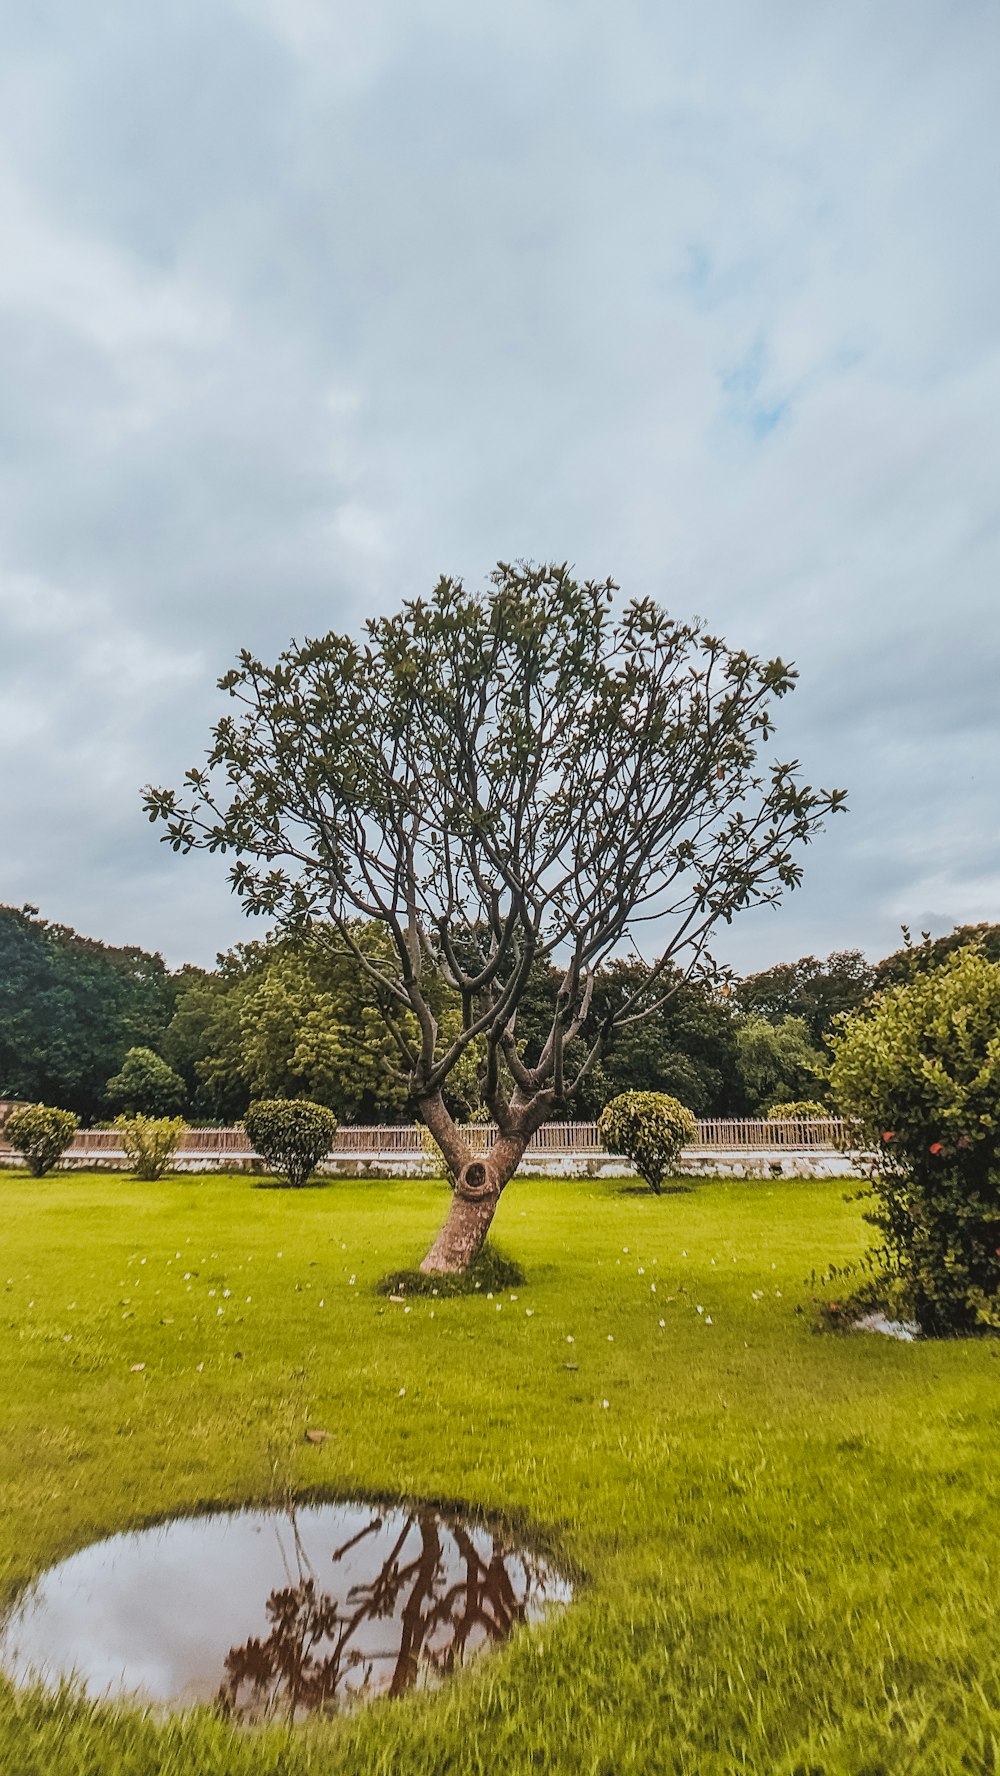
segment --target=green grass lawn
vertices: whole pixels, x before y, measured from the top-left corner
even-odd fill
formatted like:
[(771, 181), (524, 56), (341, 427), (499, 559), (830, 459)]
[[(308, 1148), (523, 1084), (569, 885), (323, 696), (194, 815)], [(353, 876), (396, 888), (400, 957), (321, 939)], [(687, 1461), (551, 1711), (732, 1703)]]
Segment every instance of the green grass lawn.
[[(419, 1258), (447, 1205), (441, 1184), (338, 1182), (294, 1194), (218, 1176), (145, 1185), (110, 1175), (29, 1180), (4, 1174), (0, 1328), (3, 1414), (0, 1586), (7, 1596), (30, 1574), (100, 1536), (182, 1510), (313, 1493), (389, 1493), (471, 1503), (531, 1523), (581, 1580), (575, 1603), (438, 1690), (303, 1729), (239, 1732), (201, 1711), (171, 1720), (0, 1690), (0, 1772), (100, 1776), (208, 1772), (223, 1776), (299, 1776), (299, 1772), (577, 1772), (592, 1776), (671, 1771), (700, 1776), (1000, 1772), (1000, 1434), (998, 1342), (915, 1345), (815, 1330), (809, 1272), (856, 1257), (867, 1238), (841, 1182), (709, 1183), (655, 1200), (609, 1183), (514, 1182), (501, 1202), (497, 1237), (529, 1273), (517, 1299), (415, 1300), (408, 1312), (371, 1292), (378, 1276)], [(303, 1441), (307, 1425), (332, 1433), (320, 1446)]]

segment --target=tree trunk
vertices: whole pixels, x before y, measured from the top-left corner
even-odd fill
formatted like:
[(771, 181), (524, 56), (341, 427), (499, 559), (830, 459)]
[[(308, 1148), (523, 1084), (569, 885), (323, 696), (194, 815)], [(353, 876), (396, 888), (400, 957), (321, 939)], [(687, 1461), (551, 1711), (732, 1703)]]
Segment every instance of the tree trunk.
[(500, 1135), (483, 1160), (471, 1159), (461, 1168), (448, 1216), (437, 1238), (420, 1265), (423, 1273), (457, 1274), (467, 1269), (483, 1247), (503, 1188), (515, 1172), (530, 1138), (530, 1132)]
[(492, 1194), (480, 1200), (471, 1201), (456, 1188), (446, 1220), (437, 1238), (420, 1265), (421, 1273), (458, 1274), (465, 1270), (482, 1249), (497, 1206), (498, 1194)]

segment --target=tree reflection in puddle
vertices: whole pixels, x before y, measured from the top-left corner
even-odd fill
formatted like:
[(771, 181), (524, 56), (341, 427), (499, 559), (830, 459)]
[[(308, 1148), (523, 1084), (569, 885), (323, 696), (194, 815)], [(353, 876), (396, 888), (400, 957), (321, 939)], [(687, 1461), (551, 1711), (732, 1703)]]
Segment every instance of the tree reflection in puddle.
[(296, 1720), (311, 1712), (330, 1712), (371, 1695), (397, 1696), (447, 1675), (462, 1660), (505, 1638), (518, 1623), (538, 1619), (549, 1603), (567, 1603), (572, 1589), (559, 1573), (508, 1535), (428, 1506), (376, 1508), (353, 1500), (281, 1511), (240, 1511), (181, 1519), (93, 1544), (42, 1574), (10, 1606), (0, 1620), (0, 1670), (15, 1682), (56, 1686), (68, 1678), (90, 1697), (176, 1708), (209, 1702), (237, 1721)]
[[(315, 1575), (306, 1576), (306, 1558), (298, 1539), (299, 1582), (273, 1591), (265, 1605), (271, 1630), (266, 1639), (252, 1637), (226, 1655), (226, 1678), (219, 1695), (219, 1708), (240, 1720), (287, 1719), (333, 1707), (351, 1693), (383, 1693), (397, 1698), (418, 1683), (444, 1676), (468, 1654), (489, 1643), (504, 1640), (516, 1624), (525, 1620), (530, 1599), (539, 1591), (543, 1568), (524, 1553), (513, 1553), (496, 1544), (485, 1557), (463, 1525), (444, 1521), (432, 1509), (421, 1509), (406, 1517), (386, 1559), (369, 1583), (350, 1586), (343, 1602), (319, 1588)], [(334, 1564), (384, 1528), (384, 1519), (376, 1513), (370, 1523), (331, 1555)]]

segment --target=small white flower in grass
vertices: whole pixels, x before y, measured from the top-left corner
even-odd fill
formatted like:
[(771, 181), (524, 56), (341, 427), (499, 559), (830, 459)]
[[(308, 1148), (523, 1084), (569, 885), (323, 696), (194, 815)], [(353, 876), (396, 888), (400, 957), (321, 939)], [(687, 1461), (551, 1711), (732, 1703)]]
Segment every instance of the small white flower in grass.
[(404, 1307), (404, 1315), (411, 1313), (411, 1309), (408, 1305)]
[(502, 1308), (502, 1304), (497, 1302), (495, 1311), (500, 1312)]
[(627, 1255), (630, 1249), (626, 1246), (622, 1248), (623, 1253)]
[(525, 1313), (526, 1317), (532, 1317), (534, 1310), (530, 1308), (526, 1308)]
[(319, 1307), (322, 1308), (325, 1306), (325, 1300), (321, 1299), (318, 1304)]
[(659, 1322), (659, 1325), (661, 1329), (665, 1327), (665, 1320), (661, 1318)]
[(196, 1369), (198, 1373), (202, 1373), (204, 1368), (204, 1362), (197, 1364)]
[(405, 1396), (406, 1392), (405, 1386), (399, 1389), (398, 1396), (401, 1398)]
[(223, 1290), (223, 1298), (229, 1298), (232, 1292), (228, 1288)]
[(492, 1301), (493, 1297), (493, 1292), (487, 1292), (487, 1299)]
[(705, 1321), (705, 1325), (709, 1325), (713, 1324), (711, 1316), (706, 1316)]
[(189, 1280), (192, 1273), (184, 1273), (184, 1280)]
[(608, 1334), (610, 1335), (607, 1335), (607, 1341), (609, 1342), (613, 1342), (613, 1335)]
[(602, 1406), (605, 1410), (609, 1408), (609, 1402), (606, 1398), (602, 1402)]
[(208, 1289), (208, 1297), (214, 1297), (216, 1293), (215, 1289)]
[(430, 1316), (428, 1317), (434, 1318), (435, 1316), (435, 1312), (434, 1310), (430, 1310)]
[(251, 1297), (249, 1296), (247, 1297), (246, 1298), (246, 1303), (249, 1304), (250, 1304), (251, 1300)]
[(686, 1250), (681, 1252), (681, 1257), (686, 1258), (688, 1254)]
[(574, 1343), (574, 1337), (571, 1335), (567, 1335), (566, 1342), (570, 1343)]
[(697, 1313), (700, 1315), (704, 1313), (704, 1309), (702, 1305), (697, 1305)]
[(645, 1273), (644, 1267), (639, 1266), (638, 1269), (637, 1274), (641, 1276)]
[(656, 1284), (654, 1283), (650, 1285), (650, 1292), (656, 1293)]
[(276, 1254), (279, 1259), (283, 1258), (283, 1252), (280, 1251)]

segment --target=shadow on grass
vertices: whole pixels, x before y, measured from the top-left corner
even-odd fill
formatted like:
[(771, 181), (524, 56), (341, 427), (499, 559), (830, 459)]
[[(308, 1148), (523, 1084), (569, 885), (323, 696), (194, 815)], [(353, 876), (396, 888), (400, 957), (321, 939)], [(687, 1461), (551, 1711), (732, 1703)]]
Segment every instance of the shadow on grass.
[(269, 1191), (282, 1191), (299, 1194), (329, 1189), (342, 1180), (332, 1178), (318, 1178), (311, 1178), (307, 1183), (299, 1186), (293, 1185), (285, 1180), (272, 1178), (255, 1178), (251, 1187), (256, 1190)]
[(614, 1193), (620, 1196), (638, 1196), (649, 1199), (655, 1200), (657, 1195), (662, 1197), (680, 1194), (694, 1194), (694, 1186), (682, 1183), (672, 1183), (662, 1185), (659, 1193), (653, 1192), (648, 1186), (641, 1184), (631, 1184), (620, 1186)]

